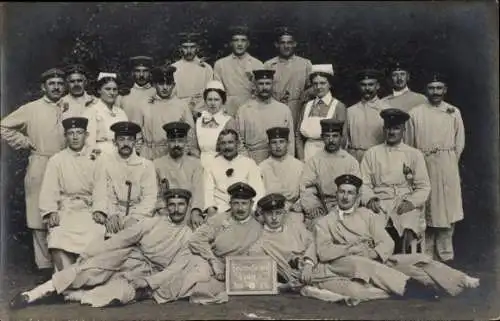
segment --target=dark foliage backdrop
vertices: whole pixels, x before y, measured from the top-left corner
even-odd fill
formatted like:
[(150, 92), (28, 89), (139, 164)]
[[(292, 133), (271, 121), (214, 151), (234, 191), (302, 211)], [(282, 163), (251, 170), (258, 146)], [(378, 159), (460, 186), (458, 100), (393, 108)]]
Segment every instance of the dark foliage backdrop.
[[(313, 63), (333, 63), (338, 74), (335, 95), (349, 105), (359, 99), (351, 77), (354, 71), (364, 67), (385, 68), (393, 58), (402, 58), (412, 66), (412, 89), (422, 91), (424, 85), (423, 74), (436, 68), (449, 76), (449, 92), (447, 100), (461, 109), (467, 131), (466, 147), (461, 164), (466, 218), (458, 227), (456, 238), (459, 258), (475, 262), (485, 259), (491, 254), (494, 235), (498, 205), (498, 34), (497, 5), (493, 2), (361, 2), (357, 3), (299, 2), (278, 3), (266, 2), (212, 2), (170, 3), (4, 3), (2, 20), (4, 35), (2, 69), (2, 117), (27, 101), (39, 97), (38, 75), (49, 67), (75, 61), (83, 62), (95, 73), (104, 68), (127, 74), (126, 61), (131, 55), (150, 54), (158, 61), (177, 60), (178, 32), (189, 30), (205, 32), (202, 54), (212, 66), (216, 59), (228, 54), (228, 27), (233, 24), (247, 24), (253, 32), (250, 53), (264, 61), (275, 55), (271, 30), (278, 26), (287, 25), (297, 29), (298, 54), (310, 58)], [(7, 246), (13, 262), (31, 264), (31, 241), (25, 226), (23, 180), (27, 153), (13, 151), (2, 142), (2, 227), (9, 232), (3, 234), (2, 245)], [(381, 96), (388, 93), (389, 87), (384, 82)]]

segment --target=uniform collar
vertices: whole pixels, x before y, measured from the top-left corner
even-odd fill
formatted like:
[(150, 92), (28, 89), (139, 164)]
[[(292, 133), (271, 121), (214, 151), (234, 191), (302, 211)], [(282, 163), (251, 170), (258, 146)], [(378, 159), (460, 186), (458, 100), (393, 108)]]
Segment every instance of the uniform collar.
[(348, 215), (353, 213), (356, 207), (354, 206), (347, 210), (341, 210), (337, 205), (336, 209), (338, 216), (341, 221), (343, 220), (345, 215)]
[(201, 117), (202, 123), (204, 124), (214, 121), (219, 125), (223, 123), (224, 121), (228, 116), (224, 114), (224, 112), (222, 108), (217, 112), (218, 113), (212, 114), (207, 111), (206, 110), (202, 112)]
[(402, 142), (398, 143), (400, 144), (394, 145), (390, 145), (386, 143), (384, 143), (387, 149), (395, 151), (397, 150), (401, 150), (402, 146), (403, 148), (404, 143)]
[(239, 56), (238, 56), (233, 53), (231, 53), (231, 57), (234, 59), (238, 59), (242, 60), (248, 58), (250, 56), (248, 52), (245, 52), (243, 55)]
[(62, 98), (61, 98), (57, 101), (55, 102), (51, 100), (45, 95), (44, 95), (42, 99), (44, 99), (42, 100), (49, 104), (56, 105), (57, 105), (61, 102)]
[(398, 91), (394, 90), (393, 91), (393, 97), (401, 96), (402, 95), (409, 91), (409, 89), (407, 85), (406, 87), (401, 90)]
[(119, 155), (117, 150), (115, 150), (115, 159), (119, 162), (127, 164), (125, 165), (129, 165), (133, 166), (142, 164), (141, 158), (136, 154), (135, 149), (134, 149), (132, 153), (129, 157), (128, 159), (124, 159)]
[(283, 232), (284, 229), (283, 225), (278, 228), (274, 229), (273, 229), (269, 227), (265, 224), (264, 225), (264, 230), (269, 232), (272, 233), (279, 233)]
[(102, 109), (103, 110), (107, 111), (107, 112), (116, 114), (118, 111), (119, 107), (115, 106), (117, 105), (115, 103), (110, 110), (104, 102), (100, 99), (99, 100), (99, 104), (98, 102), (97, 107)]
[(296, 55), (294, 54), (288, 58), (284, 58), (278, 55), (277, 58), (278, 62), (282, 62), (285, 63), (293, 61), (296, 57)]
[(345, 158), (346, 156), (346, 152), (341, 148), (339, 148), (336, 152), (332, 153), (328, 152), (327, 151), (323, 149), (323, 151), (327, 156), (331, 156)]
[(137, 90), (146, 90), (152, 88), (152, 87), (151, 83), (147, 83), (147, 84), (143, 86), (140, 86), (136, 83), (134, 83), (133, 88)]
[(235, 222), (239, 224), (244, 224), (248, 222), (252, 219), (252, 215), (251, 214), (245, 219), (241, 221), (239, 221), (233, 218), (232, 215), (233, 214), (229, 214), (231, 215), (231, 219)]
[(78, 152), (77, 152), (68, 147), (66, 149), (69, 154), (76, 157), (85, 156), (89, 155), (90, 149), (91, 148), (87, 145), (86, 145)]
[(321, 98), (317, 97), (315, 99), (314, 104), (320, 103), (319, 102), (319, 100), (322, 100), (324, 104), (328, 105), (327, 106), (332, 102), (333, 98), (333, 97), (330, 91), (327, 94)]

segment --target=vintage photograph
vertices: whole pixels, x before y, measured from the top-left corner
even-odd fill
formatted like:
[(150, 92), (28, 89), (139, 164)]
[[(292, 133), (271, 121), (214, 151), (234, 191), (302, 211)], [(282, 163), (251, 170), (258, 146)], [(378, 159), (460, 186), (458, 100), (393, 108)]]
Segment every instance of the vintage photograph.
[(493, 1), (447, 2), (408, 1), (254, 2), (64, 2), (0, 3), (1, 192), (0, 233), (0, 320), (144, 320), (405, 319), (492, 320), (500, 318), (499, 103), (499, 32), (498, 3)]

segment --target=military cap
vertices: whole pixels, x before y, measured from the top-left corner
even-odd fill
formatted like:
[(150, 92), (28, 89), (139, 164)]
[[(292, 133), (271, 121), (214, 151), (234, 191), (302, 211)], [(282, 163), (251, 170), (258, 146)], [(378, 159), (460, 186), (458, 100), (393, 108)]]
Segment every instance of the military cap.
[(387, 108), (389, 109), (385, 109), (380, 112), (380, 116), (383, 118), (385, 127), (399, 125), (404, 124), (410, 117), (408, 113), (399, 109), (393, 108)]
[(163, 125), (162, 127), (166, 133), (168, 139), (169, 138), (181, 138), (186, 137), (188, 132), (190, 128), (190, 124), (183, 122), (170, 122), (168, 123)]
[(249, 185), (245, 183), (241, 182), (236, 182), (228, 187), (227, 192), (230, 194), (231, 198), (246, 199), (251, 199), (256, 196), (256, 191)]
[(334, 119), (321, 119), (320, 121), (321, 131), (322, 133), (333, 132), (342, 132), (344, 123), (345, 122)]
[(189, 32), (182, 32), (178, 34), (180, 38), (180, 42), (181, 44), (190, 43), (197, 43), (199, 39), (200, 34), (199, 33)]
[(225, 88), (222, 82), (216, 80), (212, 80), (208, 82), (206, 86), (206, 90), (211, 89), (217, 89), (222, 91), (225, 92)]
[(389, 67), (389, 71), (392, 73), (394, 71), (409, 71), (408, 66), (402, 62), (398, 60), (393, 62), (392, 62)]
[(434, 73), (430, 73), (427, 78), (427, 83), (437, 82), (446, 83), (446, 79), (444, 75), (438, 72), (432, 72)]
[(66, 66), (65, 70), (65, 74), (68, 76), (71, 74), (75, 73), (79, 73), (86, 76), (87, 74), (87, 70), (84, 65), (78, 64), (74, 64)]
[(153, 59), (151, 57), (147, 56), (134, 56), (129, 59), (132, 66), (136, 67), (137, 66), (142, 66), (151, 68), (153, 63)]
[(168, 189), (164, 194), (164, 198), (168, 200), (168, 199), (173, 198), (182, 198), (188, 201), (191, 199), (192, 195), (192, 194), (189, 190), (178, 188), (174, 188), (172, 189)]
[(169, 65), (162, 65), (164, 66), (159, 66), (154, 68), (152, 71), (152, 82), (155, 83), (162, 83), (164, 82), (168, 84), (172, 84), (174, 81), (174, 74), (177, 69), (175, 66)]
[(279, 40), (282, 36), (291, 36), (293, 37), (294, 30), (286, 26), (283, 26), (276, 28), (275, 31), (276, 38)]
[(71, 118), (67, 118), (62, 121), (63, 128), (66, 130), (73, 128), (81, 128), (86, 130), (87, 128), (88, 123), (88, 119), (84, 117), (69, 117)]
[(120, 122), (114, 123), (114, 124), (110, 126), (110, 128), (115, 134), (115, 136), (135, 136), (141, 131), (141, 127), (137, 124), (133, 122), (126, 121), (122, 121)]
[(241, 35), (249, 37), (249, 30), (247, 26), (239, 25), (241, 26), (234, 26), (230, 27), (231, 36)]
[(52, 68), (48, 70), (47, 70), (41, 74), (40, 78), (41, 80), (41, 82), (45, 82), (47, 80), (51, 78), (56, 78), (56, 77), (60, 78), (64, 78), (65, 76), (65, 75), (64, 71), (58, 68)]
[(335, 178), (335, 183), (337, 186), (338, 188), (340, 185), (347, 184), (354, 185), (355, 187), (359, 189), (362, 186), (363, 182), (360, 178), (354, 175), (348, 174), (344, 174)]
[(274, 70), (264, 69), (260, 69), (256, 70), (253, 70), (252, 72), (254, 76), (255, 80), (264, 79), (273, 79), (275, 72)]
[(268, 137), (268, 141), (269, 140), (276, 138), (280, 138), (289, 139), (289, 132), (290, 132), (289, 128), (285, 127), (273, 127), (266, 130), (266, 132)]
[(262, 210), (267, 211), (279, 209), (283, 209), (285, 207), (285, 203), (286, 199), (282, 194), (276, 193), (272, 193), (265, 196), (258, 201), (257, 204)]
[(370, 79), (380, 80), (381, 76), (381, 74), (379, 71), (372, 69), (365, 69), (360, 71), (359, 71), (356, 76), (356, 78), (358, 81)]

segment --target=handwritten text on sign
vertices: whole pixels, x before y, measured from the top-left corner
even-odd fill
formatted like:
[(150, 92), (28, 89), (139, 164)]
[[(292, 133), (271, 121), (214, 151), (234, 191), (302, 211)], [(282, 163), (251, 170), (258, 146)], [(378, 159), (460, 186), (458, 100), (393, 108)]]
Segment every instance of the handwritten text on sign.
[(276, 264), (270, 257), (262, 256), (255, 257), (247, 256), (232, 256), (226, 258), (226, 290), (229, 295), (242, 295), (265, 294), (277, 294), (277, 275)]

